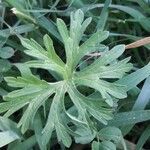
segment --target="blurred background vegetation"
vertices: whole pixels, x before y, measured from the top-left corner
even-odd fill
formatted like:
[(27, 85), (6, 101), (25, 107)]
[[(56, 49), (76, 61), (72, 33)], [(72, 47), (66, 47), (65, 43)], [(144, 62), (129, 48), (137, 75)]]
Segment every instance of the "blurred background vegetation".
[[(100, 29), (109, 31), (110, 35), (108, 39), (103, 43), (110, 47), (112, 47), (118, 44), (130, 44), (130, 43), (148, 36), (150, 35), (150, 0), (127, 0), (123, 1), (119, 0), (72, 0), (0, 0), (0, 102), (2, 102), (2, 96), (8, 92), (12, 90), (3, 80), (5, 76), (17, 76), (20, 72), (13, 67), (13, 63), (19, 62), (23, 62), (31, 58), (27, 56), (23, 53), (24, 48), (21, 45), (18, 37), (21, 36), (29, 38), (33, 38), (41, 44), (42, 39), (44, 34), (49, 34), (54, 42), (55, 48), (58, 54), (61, 58), (65, 60), (64, 51), (62, 45), (62, 40), (59, 35), (55, 23), (57, 18), (62, 18), (69, 25), (69, 16), (71, 11), (78, 9), (82, 9), (87, 17), (91, 16), (93, 19), (84, 36), (83, 40), (87, 39), (92, 33)], [(124, 101), (120, 101), (119, 104), (118, 111), (121, 112), (126, 111), (147, 109), (150, 108), (149, 102), (150, 96), (150, 78), (138, 85), (138, 90), (134, 90), (129, 93), (129, 97)], [(135, 149), (135, 144), (139, 147), (144, 146), (145, 149), (150, 149), (150, 121), (145, 121), (145, 122), (130, 126), (126, 126), (121, 129), (127, 141), (128, 145), (131, 149)], [(123, 57), (131, 56), (131, 61), (134, 65), (134, 71), (146, 65), (150, 60), (150, 43), (141, 47), (131, 49), (127, 49)], [(48, 81), (52, 80), (48, 73), (43, 71), (42, 72), (38, 69), (39, 70), (33, 70), (37, 73), (43, 78)], [(14, 119), (16, 123), (19, 117), (19, 113), (14, 115), (12, 119)], [(80, 145), (74, 145), (74, 149), (78, 146), (86, 149), (87, 148)], [(57, 143), (55, 143), (53, 148), (57, 149)]]

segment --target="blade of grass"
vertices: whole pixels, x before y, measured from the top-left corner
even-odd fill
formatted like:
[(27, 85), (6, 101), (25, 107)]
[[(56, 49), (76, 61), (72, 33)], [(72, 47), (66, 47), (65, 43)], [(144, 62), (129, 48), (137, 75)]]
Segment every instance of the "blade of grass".
[[(136, 101), (135, 102), (135, 103), (132, 109), (134, 111), (139, 110), (143, 110), (149, 102), (150, 100), (150, 91), (149, 93), (150, 85), (150, 77), (148, 77), (145, 82), (141, 91)], [(123, 127), (122, 130), (123, 134), (125, 135), (130, 132), (134, 125), (135, 124), (130, 123), (132, 124), (129, 126)]]
[(150, 13), (150, 8), (146, 3), (145, 1), (141, 0), (127, 0), (129, 1), (137, 3), (142, 7), (145, 12)]
[(109, 121), (108, 124), (108, 125), (113, 126), (124, 126), (132, 124), (134, 124), (145, 121), (150, 120), (150, 110), (137, 110), (139, 111), (135, 111), (125, 112), (119, 113), (114, 116), (114, 119)]
[(140, 137), (138, 141), (136, 146), (136, 150), (141, 150), (143, 146), (150, 136), (150, 124), (144, 131)]
[[(150, 20), (145, 17), (141, 12), (137, 10), (127, 6), (117, 5), (112, 4), (108, 6), (111, 8), (116, 9), (117, 9), (126, 13), (130, 15), (138, 21), (145, 30), (149, 32), (150, 30)], [(81, 8), (84, 12), (86, 12), (96, 8), (104, 7), (104, 4), (92, 4), (85, 6)]]
[(104, 6), (102, 10), (99, 18), (100, 18), (97, 24), (97, 28), (96, 26), (97, 30), (104, 30), (104, 28), (106, 24), (106, 22), (108, 18), (108, 8), (111, 3), (111, 0), (106, 0)]
[(43, 16), (39, 13), (35, 13), (33, 14), (36, 20), (39, 25), (40, 26), (44, 28), (46, 30), (57, 39), (61, 42), (62, 42), (62, 41), (58, 32), (57, 31), (56, 25), (50, 20), (49, 20), (44, 16)]

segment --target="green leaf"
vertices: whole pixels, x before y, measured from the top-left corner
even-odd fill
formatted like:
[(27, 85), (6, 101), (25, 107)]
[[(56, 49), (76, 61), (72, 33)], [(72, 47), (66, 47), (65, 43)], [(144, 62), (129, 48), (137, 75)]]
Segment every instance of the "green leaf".
[(98, 134), (99, 134), (99, 138), (102, 140), (114, 141), (115, 143), (119, 143), (122, 137), (122, 134), (119, 128), (113, 127), (107, 127), (102, 129), (101, 129)]
[(0, 131), (1, 129), (0, 136), (0, 147), (2, 147), (12, 142), (21, 138), (21, 136), (19, 130), (17, 128), (16, 123), (15, 123), (12, 121), (4, 117), (0, 117)]
[(68, 134), (66, 129), (65, 126), (61, 125), (63, 124), (59, 124), (57, 125), (56, 126), (56, 131), (58, 139), (58, 141), (62, 141), (62, 142), (66, 147), (70, 147), (72, 142), (72, 140), (69, 134)]
[(19, 149), (24, 150), (30, 149), (37, 143), (36, 138), (35, 136), (32, 136), (28, 138), (22, 142), (21, 141), (11, 144), (10, 145), (8, 149), (9, 150), (21, 150)]
[(100, 147), (99, 150), (111, 150), (109, 149), (113, 150), (116, 150), (116, 148), (115, 144), (109, 141), (104, 141), (100, 143)]
[(101, 68), (100, 67), (111, 63), (116, 60), (119, 56), (121, 56), (125, 49), (125, 45), (118, 45), (116, 46), (109, 51), (104, 52), (104, 54), (96, 60), (93, 62), (95, 63), (93, 63), (84, 69), (79, 72), (79, 76), (83, 75), (81, 74), (86, 75), (90, 73), (97, 73), (98, 71), (98, 74), (101, 70)]
[(63, 76), (64, 70), (65, 69), (55, 63), (51, 62), (52, 61), (42, 60), (31, 60), (33, 61), (29, 61), (25, 63), (29, 68), (40, 68), (54, 71), (59, 74)]
[[(27, 65), (20, 63), (15, 63), (14, 65), (18, 68), (20, 72), (22, 77), (29, 80), (29, 79), (33, 80), (34, 79), (35, 81), (35, 77), (37, 79), (34, 75), (34, 78), (33, 75), (30, 69)], [(39, 82), (38, 81), (38, 83), (39, 83)]]
[(63, 122), (62, 117), (61, 119), (60, 113), (62, 110), (62, 103), (64, 102), (62, 102), (64, 98), (64, 94), (65, 90), (63, 84), (60, 88), (60, 89), (59, 93), (56, 93), (54, 97), (53, 101), (51, 105), (50, 111), (48, 117), (47, 122), (42, 132), (43, 136), (42, 134), (42, 142), (44, 145), (48, 143), (48, 142), (51, 137), (51, 136), (53, 129), (57, 129), (56, 130), (58, 141), (63, 143), (66, 147), (70, 147), (70, 146), (72, 142), (70, 135), (69, 135), (64, 123)]
[(66, 65), (71, 68), (72, 64), (73, 54), (74, 49), (73, 44), (73, 39), (72, 39), (69, 37), (70, 38), (66, 39), (65, 47), (66, 53), (67, 61)]
[[(6, 95), (8, 96), (4, 96), (4, 100), (9, 102), (6, 102), (0, 104), (2, 106), (0, 110), (2, 112), (9, 110), (6, 114), (6, 116), (8, 116), (16, 111), (21, 108), (28, 104), (29, 104), (24, 114), (19, 122), (18, 126), (21, 126), (22, 124), (22, 128), (21, 129), (23, 133), (29, 128), (30, 124), (33, 120), (36, 113), (36, 112), (43, 103), (53, 94), (55, 86), (51, 86), (46, 82), (39, 79), (35, 77), (31, 74), (30, 77), (32, 78), (15, 78), (17, 79), (10, 77), (11, 78), (7, 77), (6, 79), (10, 85), (13, 85), (17, 80), (16, 84), (24, 88), (8, 93), (10, 94)], [(15, 98), (15, 103), (14, 101)]]
[(30, 126), (30, 124), (33, 120), (36, 113), (40, 106), (41, 107), (45, 102), (53, 93), (54, 92), (52, 88), (51, 90), (49, 89), (47, 90), (43, 90), (41, 94), (39, 94), (34, 98), (32, 100), (28, 106), (28, 107), (24, 113), (18, 124), (19, 127), (22, 126), (21, 129), (22, 133), (25, 133)]
[(92, 150), (99, 150), (100, 146), (99, 148), (100, 144), (101, 143), (94, 141), (92, 143)]
[[(22, 38), (20, 39), (23, 46), (29, 50), (30, 50), (31, 54), (29, 53), (27, 52), (29, 51), (25, 51), (28, 55), (36, 57), (40, 59), (47, 59), (47, 54), (45, 50), (40, 46), (42, 45), (40, 45), (35, 41), (32, 39), (30, 40)], [(35, 56), (32, 54), (37, 54)], [(34, 53), (35, 52), (37, 53)]]
[(9, 93), (4, 89), (0, 87), (0, 96), (4, 96), (5, 95)]
[(64, 42), (65, 49), (67, 61), (67, 66), (72, 66), (72, 59), (73, 55), (72, 57), (73, 51), (73, 40), (74, 39), (70, 38), (68, 30), (66, 25), (63, 20), (59, 19), (57, 19), (57, 26), (60, 34)]
[[(14, 113), (14, 111), (16, 111), (21, 108), (28, 104), (29, 99), (25, 100), (27, 101), (23, 101), (21, 100), (19, 101), (15, 100), (17, 101), (4, 102), (0, 103), (0, 113), (6, 112), (8, 110)], [(17, 106), (18, 109), (16, 109)]]
[(64, 65), (63, 61), (59, 58), (55, 51), (53, 46), (53, 42), (51, 38), (47, 35), (46, 34), (43, 38), (43, 41), (48, 53), (48, 56), (49, 58), (54, 60), (58, 65), (63, 66), (64, 66)]
[(114, 97), (122, 99), (123, 98), (127, 97), (126, 91), (126, 87), (123, 85), (113, 83), (109, 83), (109, 82), (93, 78), (94, 77), (88, 77), (84, 78), (75, 78), (75, 83), (78, 85), (82, 85), (90, 87), (100, 92), (101, 95), (106, 101), (110, 106), (113, 106), (113, 100), (110, 95), (114, 96)]
[(1, 47), (0, 53), (0, 57), (6, 59), (12, 57), (14, 54), (14, 50), (10, 47), (3, 47), (2, 49)]
[[(2, 59), (0, 59), (0, 72), (6, 72), (11, 69), (11, 64), (8, 60)], [(4, 64), (5, 64), (5, 65), (4, 66)]]
[(94, 138), (96, 136), (96, 132), (85, 126), (82, 126), (78, 125), (80, 126), (77, 125), (78, 128), (77, 129), (75, 132), (77, 135), (73, 138), (75, 138), (75, 142), (77, 143), (84, 144), (90, 143)]
[(2, 147), (20, 138), (15, 132), (11, 131), (7, 130), (9, 131), (0, 132), (0, 147)]
[(37, 112), (37, 115), (36, 113), (35, 118), (33, 122), (33, 126), (35, 133), (36, 139), (41, 150), (46, 150), (47, 148), (47, 146), (45, 145), (43, 145), (42, 140), (42, 121), (41, 116), (39, 112)]
[[(45, 37), (44, 40), (46, 42), (49, 42), (46, 44), (46, 48), (48, 48), (47, 51), (35, 41), (32, 38), (31, 40), (25, 39), (20, 39), (23, 46), (27, 48), (29, 50), (25, 50), (25, 53), (28, 54), (28, 55), (36, 58), (40, 60), (37, 60), (29, 61), (25, 64), (29, 67), (38, 68), (48, 69), (54, 71), (55, 71), (60, 74), (62, 75), (62, 73), (64, 70), (64, 64), (62, 60), (58, 57), (56, 53), (54, 53), (54, 49), (51, 47), (53, 50), (49, 51), (48, 45), (47, 45), (49, 43), (51, 45), (52, 43), (50, 39), (51, 38)], [(50, 55), (51, 51), (53, 51), (51, 55), (54, 57), (51, 57)]]
[(64, 22), (62, 19), (57, 19), (57, 25), (59, 32), (60, 33), (62, 38), (65, 44), (66, 41), (69, 37), (69, 35), (66, 24)]
[(119, 61), (118, 62), (108, 66), (103, 66), (98, 69), (100, 69), (100, 73), (97, 73), (97, 75), (101, 78), (121, 78), (134, 67), (133, 66), (130, 62), (129, 64), (128, 62), (130, 58), (126, 58), (126, 59)]
[(95, 50), (96, 45), (103, 41), (109, 36), (109, 32), (107, 31), (98, 31), (95, 33), (87, 40), (79, 47), (77, 56), (75, 58), (74, 66), (76, 66), (80, 59), (84, 56), (90, 53), (95, 51), (96, 49)]
[[(89, 18), (85, 19), (82, 24), (80, 32), (80, 38), (79, 36), (78, 41), (82, 39), (81, 38), (86, 29), (90, 23), (91, 23), (92, 19), (90, 16)], [(78, 28), (78, 27), (77, 26), (77, 28)]]
[[(79, 93), (77, 89), (72, 85), (71, 84), (68, 90), (69, 96), (70, 94), (71, 99), (77, 108), (79, 113), (83, 118), (84, 119), (84, 114), (81, 114), (85, 111), (83, 110), (86, 110), (95, 118), (101, 122), (105, 124), (107, 124), (107, 121), (105, 120), (108, 120), (112, 118), (111, 111), (111, 109), (107, 108), (107, 105), (106, 108), (102, 108), (103, 104), (103, 103), (101, 99), (97, 100), (91, 99), (86, 97)], [(83, 121), (87, 122), (86, 121), (86, 120)]]
[[(25, 87), (31, 85), (31, 86), (35, 86), (35, 89), (39, 89), (41, 87), (48, 86), (47, 82), (43, 80), (41, 80), (35, 76), (31, 75), (28, 74), (28, 77), (30, 78), (20, 77), (15, 78), (13, 77), (6, 77), (4, 78), (7, 83), (8, 81), (8, 85), (12, 87)], [(40, 87), (36, 87), (39, 85), (40, 85)]]
[(15, 132), (16, 133), (20, 136), (20, 132), (18, 128), (17, 129), (17, 124), (9, 119), (4, 117), (0, 116), (0, 130), (2, 131), (6, 131), (10, 130)]
[(77, 23), (77, 24), (81, 23), (80, 24), (82, 23), (84, 18), (84, 14), (82, 10), (80, 9), (78, 9), (74, 14), (74, 19), (80, 23)]
[[(80, 9), (74, 12), (71, 12), (70, 19), (70, 36), (73, 40), (74, 38), (73, 43), (73, 44), (75, 48), (78, 47), (80, 41), (86, 28), (90, 23), (91, 22), (91, 18), (87, 18), (84, 22), (84, 14)], [(73, 50), (76, 51), (73, 53), (77, 54), (77, 49)]]

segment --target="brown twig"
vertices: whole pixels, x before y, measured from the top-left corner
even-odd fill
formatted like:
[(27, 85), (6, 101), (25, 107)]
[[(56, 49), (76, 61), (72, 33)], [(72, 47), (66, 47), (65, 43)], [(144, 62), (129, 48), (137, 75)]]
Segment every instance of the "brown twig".
[[(125, 48), (126, 49), (136, 48), (144, 45), (150, 44), (150, 37), (145, 37), (147, 38), (143, 38), (132, 43), (126, 45)], [(96, 53), (87, 54), (86, 56), (95, 57), (95, 56), (99, 56), (102, 54), (100, 52), (96, 52)]]
[(139, 40), (125, 46), (125, 50), (126, 49), (136, 48), (147, 44), (150, 44), (150, 37), (145, 37), (147, 38), (143, 38)]

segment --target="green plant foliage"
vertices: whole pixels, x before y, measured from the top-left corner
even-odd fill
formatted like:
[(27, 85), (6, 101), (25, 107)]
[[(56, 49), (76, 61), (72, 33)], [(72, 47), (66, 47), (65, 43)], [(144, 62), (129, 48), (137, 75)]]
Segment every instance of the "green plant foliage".
[(0, 53), (0, 57), (5, 59), (8, 58), (12, 57), (14, 54), (14, 50), (10, 47), (3, 47), (2, 49), (1, 47)]
[[(0, 59), (0, 73), (3, 73), (8, 71), (11, 67), (11, 65), (9, 61), (4, 59)], [(4, 64), (5, 64), (5, 65), (4, 66)]]
[(108, 141), (104, 141), (100, 143), (100, 142), (93, 141), (92, 146), (92, 150), (101, 150), (99, 149), (106, 150), (111, 150), (109, 149), (113, 150), (116, 150), (116, 147), (112, 142)]
[[(118, 9), (127, 13), (137, 20), (137, 12), (140, 16), (138, 21), (145, 30), (149, 29), (149, 22), (142, 22), (146, 17), (138, 11), (126, 6), (116, 5), (112, 5), (110, 0), (106, 0), (105, 5), (100, 4), (84, 7), (83, 11), (80, 9), (70, 12), (70, 27), (61, 19), (56, 18), (56, 27), (53, 22), (48, 20), (45, 16), (41, 15), (40, 10), (35, 13), (30, 13), (30, 8), (27, 3), (22, 1), (19, 3), (7, 0), (8, 3), (17, 8), (14, 8), (16, 15), (27, 22), (34, 23), (33, 25), (30, 24), (17, 26), (21, 30), (9, 34), (10, 30), (6, 29), (1, 32), (1, 34), (6, 33), (5, 39), (1, 45), (0, 56), (0, 73), (4, 74), (11, 69), (12, 64), (6, 59), (11, 58), (14, 54), (13, 48), (4, 45), (10, 35), (15, 34), (19, 37), (21, 43), (24, 48), (20, 48), (27, 57), (24, 63), (12, 63), (19, 70), (20, 74), (16, 73), (11, 73), (5, 76), (4, 78), (10, 88), (8, 93), (0, 89), (3, 99), (0, 103), (0, 113), (4, 115), (0, 119), (5, 121), (6, 130), (0, 126), (0, 140), (5, 137), (4, 141), (0, 142), (0, 147), (9, 144), (8, 150), (31, 149), (36, 143), (41, 150), (48, 150), (56, 137), (61, 146), (62, 145), (69, 148), (73, 142), (82, 144), (86, 144), (92, 142), (92, 150), (116, 150), (118, 145), (121, 143), (124, 150), (127, 150), (120, 126), (133, 125), (139, 122), (145, 121), (150, 119), (150, 110), (139, 110), (128, 112), (117, 112), (118, 101), (128, 98), (128, 91), (136, 89), (138, 84), (150, 75), (150, 63), (139, 69), (133, 72), (133, 64), (129, 62), (131, 57), (124, 58), (125, 44), (118, 44), (110, 49), (102, 43), (110, 36), (109, 31), (105, 30), (106, 23), (108, 18), (108, 11), (109, 7)], [(85, 38), (86, 30), (92, 22), (92, 17), (85, 17), (84, 11), (92, 9), (96, 7), (103, 7), (100, 17), (104, 19), (99, 20), (95, 32)], [(59, 47), (54, 45), (53, 41), (49, 35), (45, 34), (40, 42), (32, 38), (23, 38), (20, 34), (26, 32), (34, 31), (34, 26), (39, 25), (45, 29), (58, 40)], [(17, 125), (6, 118), (11, 117), (18, 111), (22, 111)], [(38, 70), (47, 71), (52, 80), (48, 81), (38, 74)], [(97, 51), (97, 46), (99, 49), (99, 56), (92, 58), (89, 62), (87, 57)], [(138, 145), (141, 149), (141, 142), (147, 140), (147, 135), (143, 134)], [(65, 57), (60, 56), (59, 49), (64, 49)], [(83, 5), (82, 0), (77, 5)], [(38, 3), (33, 3), (34, 7)], [(33, 135), (30, 131), (34, 131)], [(39, 36), (42, 36), (39, 31)], [(11, 128), (8, 128), (11, 123)]]
[(1, 130), (0, 135), (0, 147), (2, 147), (12, 142), (13, 141), (18, 140), (16, 139), (21, 139), (21, 135), (18, 129), (17, 128), (16, 122), (15, 124), (13, 121), (12, 121), (6, 118), (0, 117), (0, 132)]
[[(70, 146), (72, 141), (70, 135), (75, 134), (74, 136), (82, 136), (77, 133), (79, 127), (87, 129), (93, 134), (95, 133), (94, 126), (90, 126), (92, 117), (104, 124), (107, 124), (107, 120), (112, 119), (113, 106), (116, 100), (124, 98), (127, 96), (125, 86), (114, 82), (108, 82), (106, 79), (110, 78), (115, 79), (121, 78), (126, 73), (131, 70), (132, 64), (128, 62), (129, 58), (120, 61), (116, 59), (125, 51), (125, 45), (119, 45), (103, 53), (101, 57), (100, 57), (87, 67), (80, 71), (76, 71), (76, 66), (84, 56), (94, 51), (94, 49), (90, 49), (90, 46), (94, 46), (107, 38), (109, 34), (107, 31), (98, 31), (92, 35), (89, 39), (80, 45), (79, 46), (82, 35), (86, 28), (88, 22), (89, 24), (92, 18), (87, 18), (84, 22), (84, 15), (81, 10), (71, 13), (71, 24), (69, 32), (63, 20), (57, 18), (57, 26), (64, 43), (66, 58), (66, 63), (63, 62), (55, 52), (51, 38), (47, 34), (43, 38), (44, 48), (32, 39), (30, 40), (21, 38), (22, 45), (27, 49), (23, 52), (37, 59), (29, 61), (24, 64), (16, 64), (21, 73), (21, 76), (16, 78), (12, 77), (4, 77), (9, 86), (21, 88), (10, 93), (4, 97), (5, 102), (0, 104), (0, 113), (7, 111), (5, 115), (7, 117), (24, 106), (28, 106), (18, 124), (21, 129), (22, 133), (25, 133), (29, 128), (34, 119), (36, 113), (41, 106), (45, 103), (47, 99), (54, 94), (46, 124), (41, 134), (43, 143), (47, 144), (54, 129), (57, 134), (58, 140), (62, 142), (66, 147)], [(29, 68), (41, 68), (56, 72), (60, 76), (62, 77), (62, 80), (52, 83), (44, 81), (33, 75)], [(97, 99), (89, 98), (78, 91), (77, 87), (82, 85), (93, 88), (101, 93), (101, 97)], [(67, 92), (78, 112), (78, 117), (68, 113), (64, 103), (66, 94)], [(77, 123), (77, 130), (73, 131), (67, 124), (71, 121), (76, 126)], [(68, 122), (63, 122), (62, 113), (69, 118)]]

